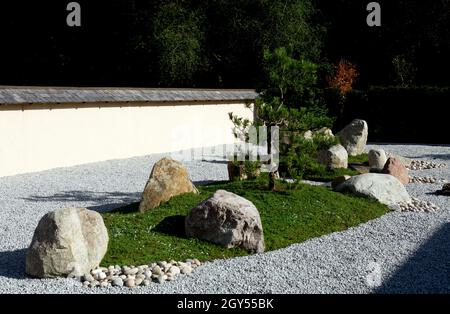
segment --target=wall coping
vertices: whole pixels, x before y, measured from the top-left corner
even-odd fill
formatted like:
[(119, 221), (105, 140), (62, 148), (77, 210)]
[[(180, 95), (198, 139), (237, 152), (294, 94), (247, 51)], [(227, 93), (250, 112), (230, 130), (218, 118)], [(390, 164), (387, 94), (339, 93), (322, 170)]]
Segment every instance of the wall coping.
[(238, 101), (245, 102), (254, 101), (258, 95), (255, 90), (247, 89), (189, 89), (133, 88), (95, 87), (42, 87), (20, 86), (0, 86), (0, 106), (5, 105), (59, 104), (96, 104), (100, 106), (110, 103), (185, 103), (206, 102), (208, 103), (216, 101), (221, 103)]

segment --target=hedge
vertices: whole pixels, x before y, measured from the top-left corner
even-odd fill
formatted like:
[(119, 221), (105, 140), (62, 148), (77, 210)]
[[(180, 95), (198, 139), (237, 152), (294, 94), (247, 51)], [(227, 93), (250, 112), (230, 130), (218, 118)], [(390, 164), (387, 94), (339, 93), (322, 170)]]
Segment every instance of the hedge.
[(411, 88), (389, 87), (372, 87), (365, 91), (353, 90), (348, 94), (342, 110), (339, 102), (338, 92), (329, 89), (325, 91), (325, 98), (331, 115), (337, 117), (334, 129), (338, 130), (356, 118), (367, 120), (369, 127), (369, 142), (378, 142), (418, 143), (441, 144), (450, 144), (450, 117), (449, 113), (450, 99), (450, 87), (417, 87)]

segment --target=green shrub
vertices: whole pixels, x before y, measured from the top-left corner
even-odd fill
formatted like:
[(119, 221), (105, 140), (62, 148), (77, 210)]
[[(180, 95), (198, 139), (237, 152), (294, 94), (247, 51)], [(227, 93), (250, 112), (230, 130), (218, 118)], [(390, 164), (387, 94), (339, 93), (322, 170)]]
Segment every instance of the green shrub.
[(299, 180), (312, 177), (319, 178), (322, 176), (328, 176), (329, 171), (324, 164), (320, 164), (317, 160), (318, 151), (328, 149), (333, 146), (339, 144), (339, 141), (337, 137), (330, 137), (323, 134), (324, 133), (316, 132), (312, 139), (305, 139), (303, 135), (293, 135), (291, 139), (292, 143), (285, 148), (285, 158), (281, 159), (281, 168), (286, 170), (284, 174), (299, 181)]
[(293, 109), (289, 111), (289, 117), (288, 124), (286, 129), (292, 131), (300, 132), (304, 132), (308, 130), (314, 131), (318, 130), (322, 128), (331, 128), (333, 125), (335, 119), (328, 116), (328, 109), (324, 106), (316, 105), (309, 108), (303, 107), (297, 110)]
[(232, 173), (230, 173), (230, 178), (234, 180), (239, 180), (244, 178), (247, 179), (254, 179), (258, 177), (260, 173), (261, 164), (260, 161), (249, 161), (251, 160), (240, 161), (235, 157), (229, 160), (231, 162), (232, 170), (231, 168)]
[[(305, 141), (302, 135), (306, 130), (317, 131), (323, 128), (330, 128), (335, 120), (327, 116), (327, 108), (321, 104), (316, 92), (317, 88), (317, 65), (301, 56), (294, 56), (291, 50), (284, 47), (280, 47), (271, 51), (265, 49), (264, 54), (265, 66), (264, 70), (268, 78), (268, 85), (266, 89), (262, 90), (254, 105), (255, 119), (253, 126), (278, 127), (282, 138), (280, 144), (281, 171), (288, 172), (291, 177), (300, 178), (310, 173), (315, 174), (324, 172), (324, 166), (316, 162), (318, 149), (326, 149), (336, 144), (336, 139), (331, 139), (316, 131), (313, 141)], [(250, 121), (229, 113), (229, 117), (235, 126), (234, 131), (235, 137), (248, 142), (248, 129)], [(275, 186), (276, 168), (272, 168), (269, 177), (269, 189), (273, 190)], [(267, 135), (268, 153), (272, 152), (270, 131)]]

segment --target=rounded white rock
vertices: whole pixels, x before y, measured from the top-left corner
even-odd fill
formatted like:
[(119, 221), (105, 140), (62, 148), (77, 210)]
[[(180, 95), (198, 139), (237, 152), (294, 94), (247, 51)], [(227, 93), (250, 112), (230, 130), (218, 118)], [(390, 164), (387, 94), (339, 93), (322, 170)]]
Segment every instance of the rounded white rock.
[(179, 274), (180, 274), (180, 268), (176, 266), (171, 266), (168, 271), (171, 274), (175, 276)]
[(135, 284), (135, 279), (131, 278), (128, 278), (125, 282), (125, 286), (131, 288), (135, 287), (136, 283)]

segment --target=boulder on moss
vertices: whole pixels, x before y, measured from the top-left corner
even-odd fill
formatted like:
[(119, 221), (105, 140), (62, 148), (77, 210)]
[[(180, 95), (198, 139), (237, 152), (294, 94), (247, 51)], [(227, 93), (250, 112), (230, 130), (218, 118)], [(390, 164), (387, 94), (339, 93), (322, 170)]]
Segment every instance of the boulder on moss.
[(396, 177), (386, 174), (368, 173), (355, 176), (341, 184), (336, 189), (337, 192), (347, 192), (376, 199), (381, 203), (387, 205), (395, 205), (399, 203), (410, 203), (412, 200), (402, 183)]
[(221, 245), (229, 248), (240, 247), (250, 251), (259, 253), (264, 252), (265, 246), (264, 242), (263, 229), (259, 213), (257, 209), (253, 203), (246, 199), (230, 192), (223, 190), (217, 190), (213, 196), (191, 209), (185, 220), (185, 229), (187, 236), (197, 238)]
[(172, 197), (187, 193), (198, 193), (197, 189), (190, 179), (188, 171), (180, 162), (167, 158), (163, 158), (155, 164), (150, 175), (150, 177), (145, 187), (139, 207), (140, 213), (158, 207), (163, 202), (169, 201)]

